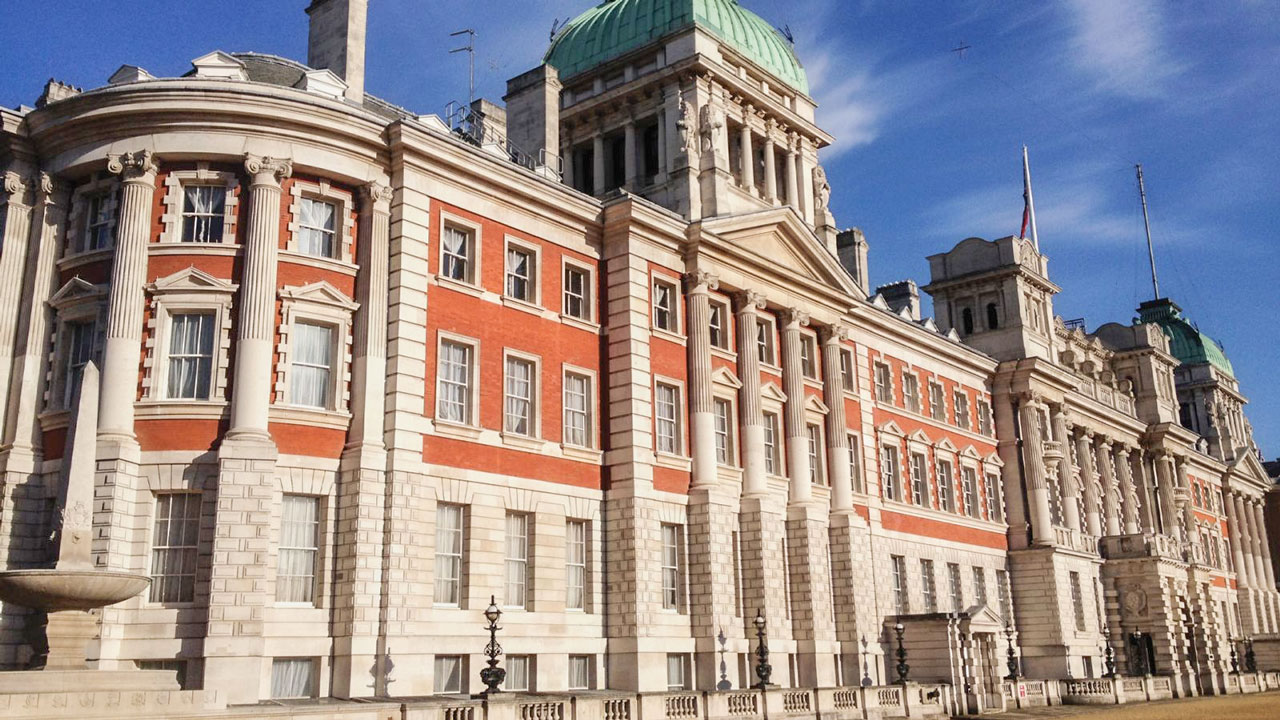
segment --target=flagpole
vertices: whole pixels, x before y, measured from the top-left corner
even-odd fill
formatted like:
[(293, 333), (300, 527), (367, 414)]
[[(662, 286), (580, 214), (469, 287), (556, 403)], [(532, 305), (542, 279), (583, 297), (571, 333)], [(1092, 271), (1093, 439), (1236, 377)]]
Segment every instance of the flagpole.
[(1160, 299), (1160, 294), (1153, 245), (1152, 241), (1142, 168), (1141, 164), (1137, 164), (1136, 168), (1145, 228), (1154, 295), (1154, 299)]
[(1031, 180), (1031, 176), (1029, 168), (1028, 151), (1027, 146), (1024, 145), (1022, 150), (1023, 158), (1024, 182), (1024, 189), (1026, 194), (1031, 235), (1034, 248), (1039, 252), (1038, 235), (1034, 207), (1034, 201), (1032, 193)]

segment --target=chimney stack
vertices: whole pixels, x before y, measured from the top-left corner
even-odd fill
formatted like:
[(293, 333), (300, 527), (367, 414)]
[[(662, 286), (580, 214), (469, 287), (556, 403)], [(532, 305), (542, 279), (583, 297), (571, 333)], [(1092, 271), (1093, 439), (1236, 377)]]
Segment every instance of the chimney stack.
[(346, 98), (356, 103), (362, 103), (364, 96), (365, 53), (368, 0), (313, 0), (306, 11), (309, 16), (308, 65), (315, 69), (328, 69), (347, 83)]
[(916, 283), (911, 280), (904, 280), (878, 287), (876, 291), (885, 301), (893, 312), (898, 313), (905, 307), (908, 311), (911, 320), (919, 322), (921, 318), (921, 304), (919, 292)]
[(852, 228), (839, 233), (836, 240), (837, 250), (837, 256), (840, 263), (852, 277), (856, 285), (869, 295), (868, 252), (869, 247), (863, 231), (857, 228)]
[(560, 168), (552, 159), (560, 153), (559, 114), (560, 95), (562, 87), (557, 70), (552, 66), (544, 64), (507, 81), (506, 107), (506, 133), (509, 140), (523, 151), (531, 155), (540, 166), (544, 161), (556, 166), (544, 170), (558, 180)]

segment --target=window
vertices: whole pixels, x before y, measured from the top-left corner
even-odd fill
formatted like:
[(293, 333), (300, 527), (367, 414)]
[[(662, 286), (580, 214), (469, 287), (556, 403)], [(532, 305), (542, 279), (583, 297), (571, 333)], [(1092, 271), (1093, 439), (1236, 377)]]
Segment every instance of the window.
[(814, 340), (811, 336), (806, 335), (802, 335), (800, 344), (801, 366), (802, 374), (805, 378), (812, 379), (817, 379), (816, 358), (816, 352)]
[(946, 410), (944, 396), (944, 389), (940, 384), (934, 383), (929, 383), (929, 394), (930, 414), (932, 418), (937, 421), (945, 421), (946, 417)]
[(948, 563), (948, 567), (949, 587), (952, 611), (957, 612), (963, 610), (963, 605), (961, 573), (960, 566), (954, 563)]
[(688, 689), (687, 656), (682, 654), (667, 654), (667, 683), (668, 691), (679, 691)]
[(446, 340), (441, 342), (439, 369), (437, 420), (466, 424), (472, 424), (472, 394), (471, 389), (473, 350), (471, 346), (457, 342)]
[(875, 389), (877, 401), (883, 403), (893, 403), (892, 389), (891, 371), (888, 365), (877, 363), (875, 366)]
[(764, 425), (765, 464), (767, 474), (778, 475), (781, 465), (778, 441), (778, 416), (773, 413), (763, 413)]
[(881, 447), (881, 474), (883, 493), (884, 498), (888, 500), (900, 500), (899, 485), (899, 463), (898, 448), (891, 446)]
[(1012, 620), (1012, 613), (1011, 598), (1009, 590), (1007, 571), (996, 569), (996, 579), (998, 599), (1001, 614), (1007, 626)]
[(728, 349), (728, 336), (726, 320), (728, 314), (726, 306), (721, 303), (712, 301), (709, 307), (709, 330), (710, 344), (714, 347), (722, 349)]
[(445, 225), (443, 229), (441, 271), (443, 277), (465, 283), (474, 283), (474, 270), (475, 236), (474, 232), (451, 225)]
[(656, 429), (657, 451), (669, 454), (679, 454), (681, 449), (679, 414), (679, 388), (659, 382), (656, 387)]
[(530, 691), (530, 680), (533, 662), (530, 655), (507, 655), (505, 659), (506, 673), (502, 687), (506, 691)]
[(681, 564), (682, 530), (681, 525), (663, 524), (661, 528), (662, 544), (662, 605), (664, 609), (679, 610), (681, 605), (682, 595), (682, 568)]
[(150, 601), (161, 603), (188, 603), (194, 601), (200, 521), (201, 494), (196, 493), (158, 493), (155, 498), (155, 514), (152, 545)]
[(521, 513), (507, 513), (506, 518), (505, 549), (505, 584), (504, 607), (523, 609), (526, 605), (526, 588), (528, 583), (529, 515)]
[(592, 317), (590, 275), (589, 271), (570, 265), (565, 265), (564, 270), (563, 297), (563, 314), (580, 320), (589, 321)]
[(317, 565), (319, 554), (319, 528), (320, 500), (316, 497), (285, 494), (282, 500), (282, 513), (275, 601), (297, 603), (314, 603)]
[(587, 545), (588, 539), (587, 522), (580, 520), (568, 520), (566, 527), (566, 608), (570, 610), (585, 610), (586, 605), (587, 575)]
[(86, 322), (69, 322), (64, 327), (64, 383), (63, 407), (71, 408), (77, 397), (84, 367), (93, 356), (95, 337), (95, 324), (91, 321)]
[(588, 448), (593, 446), (593, 437), (591, 421), (591, 378), (585, 375), (569, 372), (565, 374), (564, 391), (564, 426), (563, 443)]
[(987, 328), (991, 330), (999, 329), (999, 319), (997, 307), (995, 303), (988, 303), (986, 306), (986, 316)]
[(978, 518), (978, 506), (976, 490), (976, 472), (973, 468), (962, 467), (962, 495), (964, 510), (965, 514), (971, 517)]
[(906, 583), (905, 557), (897, 555), (891, 556), (892, 585), (894, 599), (895, 613), (901, 615), (909, 612), (909, 601)]
[(933, 561), (929, 559), (922, 559), (920, 562), (921, 566), (922, 586), (923, 590), (924, 608), (925, 612), (932, 613), (937, 612), (937, 600)]
[(983, 568), (979, 567), (972, 568), (973, 580), (974, 602), (979, 605), (985, 605), (987, 601), (987, 590), (985, 572)]
[(988, 519), (997, 522), (1004, 522), (1002, 498), (998, 495), (998, 479), (996, 475), (992, 473), (988, 473), (984, 475), (985, 481), (985, 491), (987, 506), (987, 513)]
[(215, 315), (208, 313), (185, 313), (171, 315), (167, 381), (167, 397), (174, 399), (209, 399), (212, 373)]
[(920, 412), (919, 379), (914, 374), (904, 373), (902, 379), (903, 385), (904, 401), (906, 409), (915, 412)]
[(315, 661), (310, 658), (275, 658), (272, 663), (272, 673), (271, 698), (276, 699), (309, 698), (315, 696)]
[(732, 414), (730, 401), (723, 399), (717, 398), (713, 400), (715, 419), (715, 445), (717, 464), (725, 466), (732, 465), (734, 457), (731, 418)]
[(928, 506), (929, 498), (926, 455), (919, 453), (912, 453), (910, 457), (910, 463), (912, 503), (921, 506)]
[(437, 655), (434, 659), (434, 693), (462, 693), (463, 656), (443, 656)]
[(822, 430), (817, 424), (807, 424), (806, 429), (807, 446), (810, 469), (810, 477), (811, 483), (819, 485), (826, 485), (826, 479), (822, 448)]
[(759, 363), (770, 365), (775, 365), (775, 345), (774, 341), (775, 335), (772, 320), (764, 318), (757, 318), (757, 333), (756, 342)]
[(335, 204), (310, 198), (301, 198), (299, 206), (298, 231), (298, 251), (305, 254), (333, 259), (336, 254), (336, 232), (337, 208)]
[(1073, 571), (1069, 573), (1070, 589), (1073, 606), (1075, 630), (1082, 633), (1085, 629), (1085, 616), (1080, 577), (1078, 572)]
[(568, 690), (585, 690), (592, 689), (593, 685), (592, 679), (594, 663), (593, 655), (570, 655), (568, 665)]
[(969, 307), (964, 307), (961, 312), (963, 333), (965, 335), (973, 334), (974, 329), (974, 324), (973, 309)]
[(843, 391), (852, 392), (856, 390), (855, 386), (852, 359), (852, 354), (847, 350), (840, 350), (841, 376), (841, 383)]
[(863, 480), (860, 464), (860, 439), (855, 435), (851, 433), (848, 436), (850, 468), (849, 469), (852, 487), (855, 492), (863, 492)]
[(441, 504), (437, 506), (436, 521), (435, 575), (434, 603), (455, 606), (460, 604), (464, 544), (463, 529), (463, 507), (458, 505)]
[(536, 256), (534, 251), (508, 244), (506, 252), (506, 295), (511, 298), (525, 302), (532, 303), (537, 302), (537, 267)]
[(953, 400), (955, 413), (955, 424), (959, 427), (966, 429), (970, 429), (970, 421), (968, 409), (968, 398), (967, 394), (960, 390), (954, 392)]
[(677, 334), (679, 326), (678, 322), (676, 289), (673, 284), (656, 279), (653, 284), (653, 327)]
[(334, 334), (334, 327), (304, 322), (296, 322), (293, 327), (293, 336), (291, 340), (290, 397), (291, 404), (309, 407), (328, 409), (331, 401)]
[(534, 392), (536, 364), (532, 361), (517, 357), (507, 356), (505, 364), (504, 419), (504, 432), (529, 437), (536, 435), (534, 419)]
[(985, 436), (990, 436), (993, 434), (992, 411), (991, 405), (985, 401), (980, 401), (977, 405), (979, 432)]
[(225, 186), (193, 185), (183, 187), (182, 233), (181, 242), (208, 243), (222, 243), (225, 223), (225, 210), (227, 190)]
[(87, 198), (87, 209), (85, 227), (84, 251), (90, 251), (104, 249), (114, 245), (115, 216), (115, 205), (113, 196), (109, 193), (100, 193)]
[(939, 460), (937, 470), (937, 480), (939, 492), (939, 508), (948, 512), (955, 512), (955, 496), (953, 478), (953, 464), (948, 460)]
[(782, 538), (782, 556), (784, 589), (785, 607), (785, 615), (789, 620), (792, 616), (792, 608), (791, 563), (788, 541), (784, 534)]

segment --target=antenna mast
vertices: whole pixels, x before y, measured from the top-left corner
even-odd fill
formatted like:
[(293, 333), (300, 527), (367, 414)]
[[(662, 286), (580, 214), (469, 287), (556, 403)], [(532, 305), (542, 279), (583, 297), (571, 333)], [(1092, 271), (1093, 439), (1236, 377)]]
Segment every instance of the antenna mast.
[(1154, 295), (1154, 299), (1161, 298), (1159, 287), (1150, 226), (1143, 174), (1141, 164), (1136, 164), (1136, 171), (1143, 213), (1147, 244)]
[(449, 51), (450, 54), (461, 52), (467, 52), (469, 55), (469, 88), (468, 111), (470, 111), (475, 99), (475, 88), (474, 65), (475, 52), (474, 43), (476, 32), (472, 29), (463, 29), (450, 34), (450, 37), (456, 37), (466, 34), (468, 37), (467, 45)]

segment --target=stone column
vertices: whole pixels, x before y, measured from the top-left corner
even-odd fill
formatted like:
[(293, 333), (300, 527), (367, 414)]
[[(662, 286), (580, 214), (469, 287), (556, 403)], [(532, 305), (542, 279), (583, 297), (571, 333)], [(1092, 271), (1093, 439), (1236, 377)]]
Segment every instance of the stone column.
[(776, 162), (776, 148), (774, 134), (776, 130), (776, 121), (768, 120), (763, 148), (764, 154), (764, 199), (771, 204), (776, 204), (778, 197)]
[(1078, 532), (1082, 530), (1080, 514), (1080, 488), (1071, 465), (1069, 444), (1071, 435), (1069, 414), (1062, 404), (1053, 404), (1050, 409), (1054, 437), (1062, 441), (1062, 457), (1059, 462), (1058, 475), (1061, 492), (1061, 502), (1064, 525), (1068, 528)]
[(1135, 488), (1130, 459), (1130, 454), (1134, 451), (1124, 444), (1118, 443), (1114, 447), (1114, 463), (1118, 476), (1122, 501), (1123, 527), (1125, 534), (1135, 534), (1141, 531), (1139, 520), (1139, 498)]
[(719, 287), (715, 274), (699, 271), (685, 276), (687, 319), (687, 346), (689, 373), (689, 402), (692, 460), (692, 487), (715, 485), (718, 465), (715, 445), (715, 416), (712, 386), (711, 344), (709, 334), (710, 309), (709, 292)]
[(1245, 559), (1244, 532), (1240, 516), (1240, 498), (1235, 492), (1226, 492), (1224, 496), (1224, 503), (1228, 519), (1229, 541), (1233, 558), (1237, 581), (1240, 586), (1248, 586), (1252, 584), (1249, 579), (1249, 567)]
[(1076, 450), (1076, 458), (1079, 468), (1079, 483), (1082, 489), (1084, 498), (1086, 529), (1089, 534), (1096, 537), (1101, 536), (1103, 528), (1100, 516), (1100, 503), (1097, 494), (1096, 478), (1090, 440), (1092, 432), (1078, 427), (1075, 438)]
[(637, 178), (639, 170), (637, 161), (636, 144), (636, 128), (634, 118), (629, 116), (624, 127), (624, 179), (625, 187), (629, 190), (635, 190), (639, 185)]
[(1259, 523), (1255, 506), (1257, 501), (1250, 498), (1243, 500), (1242, 523), (1245, 527), (1247, 540), (1252, 551), (1249, 553), (1252, 564), (1251, 570), (1255, 581), (1254, 587), (1260, 590), (1274, 590), (1274, 582), (1269, 579), (1266, 570), (1267, 565), (1264, 561), (1265, 542), (1262, 527)]
[(808, 326), (809, 316), (803, 311), (793, 308), (783, 313), (781, 347), (784, 391), (787, 396), (785, 411), (785, 430), (788, 474), (790, 479), (790, 504), (808, 504), (812, 499), (812, 494), (805, 409), (806, 392), (801, 362), (801, 326)]
[(831, 513), (845, 513), (852, 512), (853, 487), (851, 473), (851, 462), (841, 364), (842, 341), (847, 338), (847, 329), (839, 326), (823, 326), (819, 331), (822, 347), (824, 398), (829, 410), (826, 419), (826, 444), (828, 475), (831, 487)]
[(1112, 462), (1111, 443), (1110, 439), (1100, 437), (1094, 446), (1096, 455), (1095, 459), (1103, 494), (1103, 502), (1106, 534), (1112, 536), (1121, 534), (1122, 530), (1121, 514), (1118, 500), (1117, 483)]
[(99, 437), (132, 441), (134, 437), (134, 404), (137, 398), (139, 369), (141, 365), (142, 335), (147, 258), (147, 248), (151, 234), (157, 164), (155, 156), (148, 150), (108, 157), (108, 170), (122, 175), (121, 199), (108, 305), (108, 319), (104, 350), (99, 419)]
[(1266, 589), (1271, 592), (1276, 591), (1276, 583), (1269, 544), (1266, 533), (1266, 526), (1261, 501), (1254, 500), (1251, 504), (1253, 512), (1252, 516), (1253, 520), (1252, 525), (1257, 528), (1256, 533), (1262, 556), (1263, 575), (1266, 581)]
[(759, 294), (748, 290), (736, 293), (734, 297), (737, 323), (737, 356), (739, 376), (742, 387), (739, 392), (740, 433), (742, 441), (743, 465), (743, 496), (764, 496), (767, 492), (766, 454), (764, 420), (760, 399), (760, 375), (756, 341), (757, 331), (757, 313), (765, 308), (765, 298)]
[(1135, 448), (1131, 456), (1132, 474), (1140, 499), (1139, 515), (1141, 527), (1144, 532), (1155, 533), (1157, 526), (1156, 503), (1151, 491), (1153, 475), (1148, 463), (1148, 454), (1141, 447)]
[(803, 217), (803, 212), (798, 191), (798, 179), (797, 152), (791, 141), (787, 147), (784, 174), (784, 178), (787, 195), (787, 203), (797, 214)]
[(605, 146), (603, 132), (603, 128), (597, 128), (596, 134), (593, 138), (593, 195), (599, 196), (604, 194), (606, 185), (605, 170)]
[(1020, 396), (1019, 418), (1024, 459), (1024, 467), (1030, 499), (1030, 514), (1033, 542), (1037, 544), (1051, 544), (1055, 541), (1044, 457), (1044, 440), (1040, 428), (1038, 400), (1030, 394)]
[(749, 104), (743, 107), (742, 125), (740, 132), (740, 178), (742, 187), (752, 194), (755, 194), (754, 163), (754, 154), (752, 134), (750, 124), (752, 109)]
[(1190, 489), (1190, 480), (1187, 473), (1186, 462), (1184, 458), (1178, 457), (1174, 460), (1176, 472), (1177, 487), (1175, 497), (1181, 516), (1181, 524), (1184, 542), (1191, 544), (1198, 543), (1199, 533), (1195, 518)]
[(1156, 467), (1161, 520), (1163, 534), (1176, 539), (1180, 538), (1179, 528), (1181, 523), (1179, 517), (1175, 498), (1173, 460), (1166, 454), (1158, 454), (1155, 461)]
[(11, 383), (20, 314), (25, 286), (24, 282), (33, 208), (29, 195), (29, 181), (16, 172), (8, 171), (0, 179), (0, 203), (3, 207), (3, 226), (0, 230), (0, 308), (10, 309), (0, 314), (0, 419), (8, 408), (9, 389), (16, 386)]

